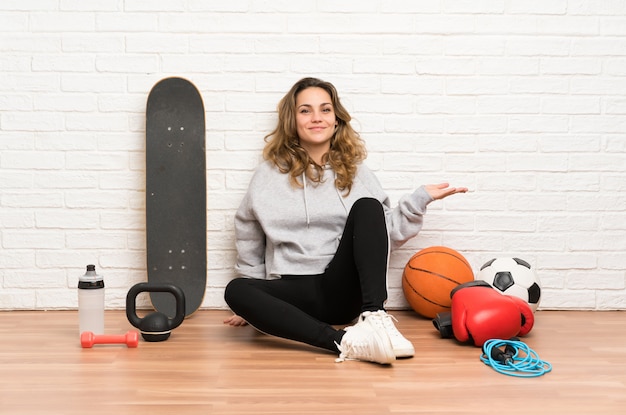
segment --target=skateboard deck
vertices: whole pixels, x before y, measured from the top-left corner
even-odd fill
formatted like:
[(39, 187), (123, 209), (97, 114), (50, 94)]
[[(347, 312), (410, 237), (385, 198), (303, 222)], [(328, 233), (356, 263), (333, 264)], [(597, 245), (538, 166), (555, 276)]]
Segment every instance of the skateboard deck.
[[(190, 315), (200, 307), (205, 294), (207, 268), (206, 225), (206, 172), (204, 107), (201, 95), (194, 85), (185, 79), (173, 77), (163, 79), (154, 85), (148, 96), (146, 111), (146, 209), (147, 265), (148, 283), (169, 283), (178, 286), (184, 292), (186, 305), (185, 316)], [(154, 308), (172, 318), (176, 313), (175, 298), (168, 293), (150, 292), (150, 299)]]

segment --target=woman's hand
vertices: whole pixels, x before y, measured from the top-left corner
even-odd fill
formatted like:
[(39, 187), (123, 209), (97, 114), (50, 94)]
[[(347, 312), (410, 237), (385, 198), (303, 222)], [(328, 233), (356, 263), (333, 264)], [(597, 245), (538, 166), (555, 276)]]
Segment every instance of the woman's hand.
[(227, 318), (223, 321), (223, 323), (231, 326), (246, 326), (248, 323), (241, 317), (237, 315), (233, 314), (233, 315)]
[(465, 187), (449, 187), (449, 183), (442, 183), (438, 184), (432, 184), (423, 186), (427, 192), (434, 200), (438, 200), (457, 193), (465, 193), (469, 190)]

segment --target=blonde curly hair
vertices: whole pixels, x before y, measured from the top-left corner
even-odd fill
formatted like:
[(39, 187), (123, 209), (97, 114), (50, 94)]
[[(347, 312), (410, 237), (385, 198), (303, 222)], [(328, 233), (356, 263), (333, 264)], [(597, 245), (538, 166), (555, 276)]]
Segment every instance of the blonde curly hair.
[[(363, 141), (350, 124), (351, 116), (341, 103), (336, 89), (331, 83), (315, 78), (307, 77), (298, 81), (280, 101), (277, 108), (278, 114), (278, 123), (274, 130), (265, 137), (266, 144), (263, 151), (263, 157), (267, 160), (271, 160), (282, 173), (289, 174), (292, 185), (300, 188), (304, 185), (299, 181), (302, 174), (306, 174), (307, 179), (318, 184), (323, 176), (323, 165), (329, 164), (336, 174), (335, 186), (347, 196), (350, 192), (357, 169), (357, 165), (366, 158), (367, 152)], [(322, 88), (330, 95), (332, 105), (336, 116), (337, 126), (331, 141), (330, 151), (322, 157), (322, 165), (316, 163), (300, 145), (300, 140), (297, 133), (296, 116), (296, 98), (301, 91), (312, 87)]]

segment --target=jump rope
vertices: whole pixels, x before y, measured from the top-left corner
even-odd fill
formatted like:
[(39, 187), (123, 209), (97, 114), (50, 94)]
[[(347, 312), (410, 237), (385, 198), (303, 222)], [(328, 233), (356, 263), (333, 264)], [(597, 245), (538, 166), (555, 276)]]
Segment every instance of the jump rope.
[(510, 340), (492, 339), (484, 343), (483, 348), (483, 352), (480, 358), (482, 362), (491, 367), (499, 373), (511, 376), (524, 378), (537, 377), (549, 372), (552, 370), (552, 366), (549, 362), (541, 360), (536, 352), (529, 347), (523, 342), (516, 338)]

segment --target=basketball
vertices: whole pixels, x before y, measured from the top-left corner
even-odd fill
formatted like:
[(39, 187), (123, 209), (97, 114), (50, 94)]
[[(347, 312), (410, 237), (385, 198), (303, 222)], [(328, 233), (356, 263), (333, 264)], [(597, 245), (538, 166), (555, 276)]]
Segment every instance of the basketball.
[(402, 278), (402, 287), (406, 299), (413, 310), (424, 317), (433, 318), (440, 312), (450, 311), (451, 302), (450, 293), (456, 286), (474, 280), (474, 275), (471, 267), (467, 260), (458, 252), (450, 248), (441, 246), (434, 246), (420, 250), (410, 258), (405, 267)]

